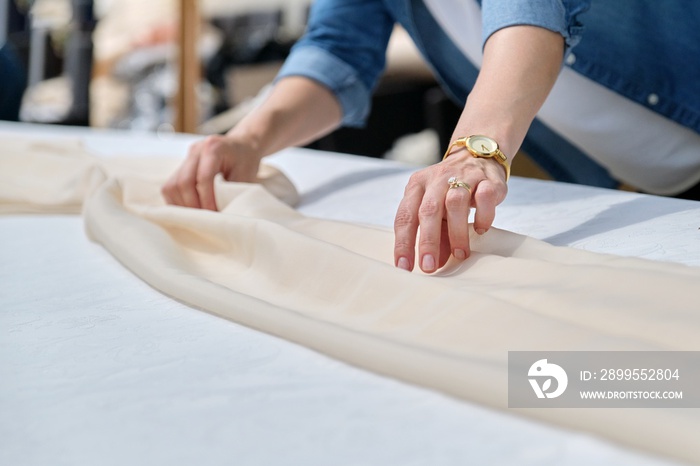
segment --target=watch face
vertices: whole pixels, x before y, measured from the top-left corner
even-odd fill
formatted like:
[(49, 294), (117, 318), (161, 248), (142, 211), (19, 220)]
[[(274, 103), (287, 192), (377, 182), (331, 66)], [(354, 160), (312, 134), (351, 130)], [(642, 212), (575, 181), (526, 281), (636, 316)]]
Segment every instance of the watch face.
[(498, 149), (497, 143), (492, 139), (488, 137), (479, 135), (474, 135), (476, 136), (471, 136), (468, 140), (468, 144), (471, 149), (481, 155), (490, 155)]

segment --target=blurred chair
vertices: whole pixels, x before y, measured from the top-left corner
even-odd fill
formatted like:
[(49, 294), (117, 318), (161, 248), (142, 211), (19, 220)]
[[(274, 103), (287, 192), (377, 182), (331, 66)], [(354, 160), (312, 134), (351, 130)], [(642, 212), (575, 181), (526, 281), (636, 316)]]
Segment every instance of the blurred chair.
[[(89, 92), (93, 60), (93, 48), (92, 35), (95, 25), (92, 0), (71, 0), (63, 5), (68, 8), (68, 22), (64, 25), (63, 11), (57, 7), (60, 3), (35, 2), (30, 13), (28, 63), (28, 85), (20, 115), (22, 120), (31, 122), (85, 126), (89, 125), (90, 96)], [(63, 60), (60, 75), (54, 78), (47, 65), (50, 56), (49, 49), (52, 44), (51, 35), (59, 30), (65, 34), (65, 41), (61, 43)]]

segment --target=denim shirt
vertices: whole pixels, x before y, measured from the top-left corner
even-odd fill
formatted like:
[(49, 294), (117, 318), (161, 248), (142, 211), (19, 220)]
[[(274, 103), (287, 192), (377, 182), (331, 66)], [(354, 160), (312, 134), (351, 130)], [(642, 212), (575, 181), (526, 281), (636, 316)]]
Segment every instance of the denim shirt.
[[(679, 0), (614, 0), (482, 0), (483, 40), (503, 27), (523, 24), (543, 27), (561, 34), (566, 42), (567, 63), (576, 71), (626, 97), (700, 134), (700, 2)], [(325, 84), (337, 97), (343, 110), (343, 125), (362, 126), (370, 110), (371, 94), (385, 66), (386, 49), (394, 24), (398, 23), (406, 29), (446, 90), (456, 101), (464, 103), (478, 71), (466, 59), (432, 17), (422, 0), (316, 0), (312, 7), (307, 34), (296, 44), (277, 78), (298, 74)]]

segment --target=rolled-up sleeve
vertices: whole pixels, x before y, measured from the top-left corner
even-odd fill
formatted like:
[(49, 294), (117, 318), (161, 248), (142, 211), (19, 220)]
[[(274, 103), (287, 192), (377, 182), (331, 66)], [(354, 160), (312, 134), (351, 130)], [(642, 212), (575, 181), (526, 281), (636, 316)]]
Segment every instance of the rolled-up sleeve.
[(352, 67), (329, 52), (316, 46), (308, 45), (294, 50), (283, 66), (276, 79), (289, 76), (303, 76), (313, 80), (327, 87), (337, 97), (343, 112), (342, 125), (347, 126), (361, 126), (365, 121), (369, 113), (371, 97), (369, 88), (358, 78), (357, 73)]
[(579, 15), (590, 8), (590, 0), (482, 0), (483, 41), (484, 45), (489, 37), (497, 31), (510, 26), (523, 25), (539, 26), (558, 33), (565, 39), (567, 52), (579, 42), (583, 28)]
[(393, 21), (388, 14), (381, 0), (317, 0), (312, 7), (307, 33), (293, 48), (275, 80), (290, 76), (302, 76), (313, 80), (327, 87), (337, 97), (343, 112), (342, 125), (347, 126), (363, 126), (371, 108), (371, 94), (385, 66), (386, 49), (393, 26)]

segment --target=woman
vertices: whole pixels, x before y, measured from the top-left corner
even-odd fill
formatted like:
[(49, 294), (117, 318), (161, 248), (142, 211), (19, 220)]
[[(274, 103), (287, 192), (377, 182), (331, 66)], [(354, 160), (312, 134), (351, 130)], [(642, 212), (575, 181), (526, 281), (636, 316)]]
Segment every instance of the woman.
[[(437, 271), (451, 255), (462, 260), (469, 256), (468, 218), (470, 207), (475, 207), (474, 230), (481, 235), (491, 227), (497, 206), (506, 198), (510, 164), (539, 111), (544, 124), (537, 121), (534, 156), (559, 179), (573, 182), (592, 177), (592, 184), (604, 186), (624, 181), (657, 194), (677, 194), (694, 188), (700, 179), (700, 66), (688, 64), (689, 57), (700, 58), (700, 39), (694, 25), (700, 17), (698, 2), (665, 1), (662, 11), (650, 0), (593, 3), (583, 0), (485, 0), (481, 3), (459, 0), (317, 0), (313, 7), (307, 34), (294, 48), (266, 101), (225, 136), (211, 137), (193, 145), (186, 161), (163, 188), (165, 199), (172, 204), (216, 210), (212, 178), (221, 172), (227, 180), (253, 181), (262, 157), (292, 145), (306, 144), (341, 125), (361, 125), (369, 112), (370, 95), (384, 67), (384, 54), (393, 25), (398, 22), (408, 31), (448, 92), (465, 105), (443, 161), (415, 173), (409, 181), (395, 218), (395, 264), (408, 271), (417, 265), (426, 273)], [(560, 70), (564, 62), (576, 70)]]

